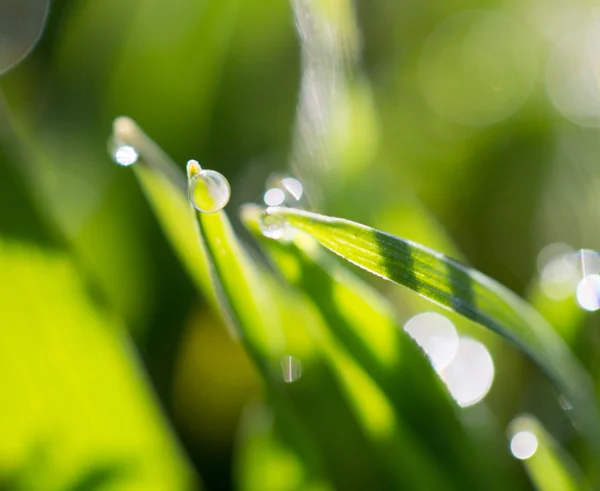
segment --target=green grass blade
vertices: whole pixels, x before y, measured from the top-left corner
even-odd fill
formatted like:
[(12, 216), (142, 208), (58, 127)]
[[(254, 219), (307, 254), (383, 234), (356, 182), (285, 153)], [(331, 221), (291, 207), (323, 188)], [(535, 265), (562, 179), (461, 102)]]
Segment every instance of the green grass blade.
[(409, 288), (440, 305), (452, 310), (496, 332), (512, 342), (532, 359), (554, 384), (559, 393), (564, 394), (573, 406), (573, 410), (569, 412), (582, 432), (598, 446), (600, 442), (600, 426), (597, 409), (594, 403), (594, 390), (589, 376), (556, 333), (537, 311), (515, 294), (490, 278), (422, 245), (402, 239), (351, 221), (288, 208), (269, 208), (267, 220), (282, 221), (290, 227), (306, 232), (327, 248), (348, 261), (376, 275)]
[(194, 489), (192, 471), (162, 415), (135, 355), (129, 338), (119, 319), (110, 314), (90, 292), (89, 284), (82, 278), (70, 254), (59, 247), (50, 248), (23, 241), (0, 238), (0, 435), (0, 488), (5, 477), (22, 486), (17, 489), (65, 489), (66, 485), (83, 483), (101, 478), (107, 487), (134, 490)]
[(141, 160), (133, 168), (142, 189), (168, 239), (196, 285), (205, 296), (216, 306), (216, 300), (211, 283), (210, 266), (203, 244), (198, 242), (195, 217), (187, 199), (187, 182), (185, 176), (155, 142), (150, 139), (132, 119), (125, 117), (115, 119), (113, 127), (113, 138), (123, 145), (129, 145), (135, 148)]
[[(235, 325), (240, 337), (266, 382), (268, 395), (279, 416), (289, 422), (287, 431), (295, 436), (290, 441), (303, 457), (315, 476), (327, 475), (336, 487), (346, 489), (387, 488), (399, 473), (388, 463), (381, 463), (383, 452), (376, 453), (368, 430), (350, 402), (346, 383), (332, 367), (332, 360), (318, 349), (307, 327), (316, 325), (318, 316), (311, 315), (292, 297), (287, 298), (250, 256), (235, 234), (225, 213), (220, 211), (212, 214), (197, 213), (195, 226), (197, 253), (183, 256), (188, 267), (199, 269), (197, 263), (202, 262), (203, 272), (211, 278), (210, 288), (215, 290), (219, 305)], [(181, 181), (177, 169), (143, 133), (129, 120), (120, 119), (114, 126), (119, 141), (133, 146), (141, 156), (138, 173), (151, 169), (153, 191), (145, 191), (154, 198), (154, 206), (172, 208), (159, 211), (169, 220), (177, 220), (175, 202), (182, 213), (181, 200), (187, 195), (180, 185), (171, 185)], [(281, 365), (285, 355), (291, 355), (298, 356), (304, 367), (302, 378), (291, 384), (284, 384)], [(181, 233), (166, 225), (165, 230), (178, 250), (188, 246), (177, 242), (184, 240), (189, 241), (189, 235)], [(164, 193), (180, 193), (180, 198), (160, 196)], [(142, 186), (148, 186), (148, 180), (140, 179)], [(388, 452), (388, 460), (394, 456)]]
[[(197, 212), (200, 236), (206, 245), (206, 250), (214, 269), (215, 277), (223, 292), (224, 300), (246, 346), (272, 390), (285, 396), (292, 404), (320, 447), (327, 470), (336, 486), (345, 489), (358, 489), (387, 487), (393, 483), (392, 469), (380, 461), (373, 450), (373, 444), (359, 417), (353, 412), (343, 383), (331, 368), (329, 358), (321, 353), (317, 345), (307, 340), (301, 353), (291, 340), (295, 336), (283, 327), (292, 318), (307, 319), (308, 312), (303, 312), (288, 299), (280, 298), (283, 294), (271, 287), (268, 279), (251, 259), (234, 232), (225, 211), (213, 213)], [(290, 385), (283, 383), (281, 363), (290, 351), (303, 363), (303, 374), (300, 380)], [(192, 165), (187, 169), (190, 179), (201, 170)], [(314, 317), (306, 324), (313, 325), (318, 321)], [(277, 306), (286, 305), (283, 311)]]
[(523, 464), (532, 482), (538, 491), (591, 491), (591, 487), (572, 458), (561, 449), (557, 443), (546, 431), (537, 420), (529, 416), (522, 416), (513, 421), (509, 428), (509, 436), (511, 440), (511, 449), (515, 457), (522, 459)]
[(275, 415), (271, 412), (269, 408), (259, 404), (252, 404), (245, 409), (240, 426), (240, 433), (238, 437), (235, 466), (237, 486), (238, 491), (252, 491), (260, 489), (266, 491), (326, 491), (334, 489), (325, 481), (315, 481), (311, 473), (300, 456), (289, 446), (281, 435), (279, 430), (280, 423)]
[[(369, 374), (386, 395), (403, 424), (398, 424), (398, 432), (404, 442), (410, 441), (414, 451), (426, 441), (437, 443), (426, 450), (433, 453), (434, 461), (426, 464), (430, 473), (444, 469), (447, 484), (453, 481), (461, 490), (481, 487), (474, 464), (478, 459), (466, 433), (458, 420), (456, 411), (445, 388), (422, 351), (403, 331), (397, 323), (392, 309), (379, 293), (334, 261), (311, 239), (302, 234), (293, 241), (275, 241), (267, 239), (260, 233), (259, 225), (260, 207), (246, 204), (242, 210), (242, 221), (264, 248), (268, 256), (289, 281), (307, 294), (321, 312), (331, 333)], [(428, 411), (423, 411), (424, 407), (435, 408), (437, 417), (433, 419)], [(426, 463), (432, 456), (427, 454), (420, 459)]]

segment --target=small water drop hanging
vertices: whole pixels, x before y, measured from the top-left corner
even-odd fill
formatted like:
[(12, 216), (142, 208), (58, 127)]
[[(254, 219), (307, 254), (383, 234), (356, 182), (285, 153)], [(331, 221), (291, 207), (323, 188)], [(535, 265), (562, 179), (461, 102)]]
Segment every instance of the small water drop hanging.
[(284, 356), (281, 361), (281, 365), (283, 376), (284, 381), (287, 383), (291, 383), (297, 381), (302, 375), (302, 365), (299, 360), (292, 356)]
[(259, 225), (261, 232), (265, 237), (277, 240), (280, 240), (289, 238), (290, 230), (286, 218), (280, 215), (275, 215), (269, 214), (267, 210), (261, 214), (259, 221)]
[(188, 197), (191, 204), (199, 211), (206, 213), (214, 213), (219, 211), (227, 205), (230, 199), (231, 193), (229, 182), (222, 174), (216, 171), (202, 169), (189, 180)]
[(129, 166), (137, 162), (139, 158), (139, 154), (135, 147), (121, 143), (114, 138), (109, 139), (108, 146), (108, 151), (114, 161), (118, 164), (122, 166)]

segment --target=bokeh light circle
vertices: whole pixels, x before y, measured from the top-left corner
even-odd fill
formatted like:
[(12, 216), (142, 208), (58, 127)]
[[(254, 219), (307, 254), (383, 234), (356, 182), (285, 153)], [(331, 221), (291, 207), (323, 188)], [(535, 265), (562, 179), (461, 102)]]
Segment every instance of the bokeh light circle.
[(518, 431), (512, 438), (510, 444), (511, 453), (512, 453), (514, 457), (520, 460), (525, 460), (533, 456), (537, 450), (538, 444), (537, 437), (531, 431)]
[(494, 11), (475, 10), (460, 13), (448, 19), (438, 26), (428, 38), (421, 53), (419, 64), (419, 77), (422, 90), (427, 101), (434, 111), (444, 118), (463, 125), (476, 126), (490, 125), (506, 118), (519, 109), (531, 94), (537, 71), (534, 44), (526, 28), (505, 15)]
[(454, 359), (441, 373), (441, 377), (446, 384), (452, 396), (461, 407), (471, 406), (482, 400), (490, 390), (495, 374), (494, 364), (491, 355), (485, 346), (478, 341), (467, 337), (461, 337), (458, 351)]
[(459, 348), (459, 339), (458, 334), (452, 322), (446, 317), (440, 314), (433, 312), (426, 312), (414, 316), (405, 323), (404, 329), (423, 350), (428, 356), (432, 364), (437, 371), (442, 370), (452, 362)]
[(600, 127), (600, 23), (597, 19), (599, 11), (595, 11), (586, 19), (580, 19), (580, 23), (571, 27), (567, 34), (556, 43), (548, 59), (545, 77), (547, 93), (553, 105), (564, 117), (577, 124), (588, 127)]
[(0, 5), (0, 75), (12, 68), (27, 56), (36, 44), (42, 34), (49, 10), (50, 0), (1, 0)]

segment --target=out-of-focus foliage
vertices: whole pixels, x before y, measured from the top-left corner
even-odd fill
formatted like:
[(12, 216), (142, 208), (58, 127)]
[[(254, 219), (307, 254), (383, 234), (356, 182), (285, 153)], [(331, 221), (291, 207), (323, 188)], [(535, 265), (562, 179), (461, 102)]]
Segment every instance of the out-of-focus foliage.
[[(281, 189), (286, 203), (358, 221), (457, 257), (529, 299), (555, 329), (597, 386), (599, 343), (596, 308), (600, 281), (598, 212), (600, 99), (597, 8), (582, 0), (399, 1), (379, 0), (182, 0), (177, 2), (65, 0), (41, 0), (6, 0), (0, 10), (0, 489), (194, 489), (197, 471), (210, 489), (330, 489), (334, 488), (487, 489), (585, 489), (600, 482), (596, 455), (566, 415), (577, 402), (554, 392), (537, 368), (503, 339), (396, 286), (365, 277), (355, 278), (331, 257), (274, 255), (266, 262), (237, 219), (241, 203), (274, 204), (265, 189)], [(168, 178), (141, 160), (131, 173), (110, 162), (106, 149), (113, 119), (124, 114), (133, 117), (179, 166)], [(184, 164), (191, 157), (224, 174), (231, 183), (230, 223), (222, 214), (195, 217), (186, 201)], [(389, 325), (403, 327), (430, 354), (434, 369), (414, 346), (386, 366), (393, 345), (383, 345), (359, 300), (351, 301), (355, 287), (373, 300), (368, 306), (391, 303)], [(516, 414), (534, 414), (525, 431), (535, 435), (537, 448), (523, 466), (513, 445)], [(301, 181), (304, 196), (298, 201), (280, 179), (290, 173)], [(448, 342), (448, 352), (418, 336), (427, 332)], [(241, 340), (229, 335), (236, 320)], [(448, 423), (444, 435), (430, 429)]]

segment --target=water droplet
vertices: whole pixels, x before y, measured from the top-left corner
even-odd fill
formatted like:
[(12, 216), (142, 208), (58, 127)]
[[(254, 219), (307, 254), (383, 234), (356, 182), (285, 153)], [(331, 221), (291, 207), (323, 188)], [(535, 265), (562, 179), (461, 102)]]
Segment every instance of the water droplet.
[(533, 456), (537, 450), (538, 444), (537, 436), (529, 431), (518, 431), (512, 438), (510, 444), (511, 453), (519, 460), (525, 460)]
[(279, 206), (283, 204), (285, 200), (285, 195), (284, 191), (278, 188), (271, 188), (266, 191), (264, 195), (264, 201), (267, 206)]
[(116, 163), (122, 166), (129, 166), (138, 161), (139, 155), (137, 151), (133, 146), (127, 145), (120, 145), (116, 146), (113, 152), (113, 158)]
[(461, 407), (467, 407), (475, 404), (483, 399), (491, 388), (495, 372), (492, 358), (486, 347), (481, 342), (463, 336), (460, 340), (458, 351), (450, 364), (441, 372), (441, 376), (453, 397)]
[(561, 395), (558, 400), (559, 403), (562, 409), (566, 411), (569, 411), (573, 409), (573, 405), (571, 403), (564, 395)]
[(302, 375), (302, 366), (301, 362), (292, 356), (284, 356), (281, 361), (281, 365), (283, 376), (283, 378), (286, 383), (290, 383), (298, 380)]
[(231, 193), (229, 183), (225, 177), (220, 173), (216, 171), (202, 169), (189, 180), (188, 197), (191, 204), (199, 211), (206, 213), (214, 213), (224, 208), (230, 200)]
[(584, 310), (591, 311), (596, 311), (600, 309), (600, 275), (596, 274), (592, 274), (585, 277), (580, 281), (577, 287), (576, 294), (577, 302)]
[(459, 338), (456, 330), (452, 322), (446, 317), (440, 314), (432, 312), (426, 312), (415, 316), (408, 320), (404, 326), (404, 329), (419, 346), (423, 349), (430, 359), (434, 367), (438, 372), (447, 366), (454, 359), (459, 347)]
[(280, 215), (269, 214), (267, 210), (260, 215), (259, 224), (261, 232), (265, 237), (277, 240), (283, 240), (290, 239), (291, 230), (285, 217)]

